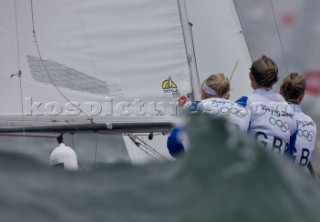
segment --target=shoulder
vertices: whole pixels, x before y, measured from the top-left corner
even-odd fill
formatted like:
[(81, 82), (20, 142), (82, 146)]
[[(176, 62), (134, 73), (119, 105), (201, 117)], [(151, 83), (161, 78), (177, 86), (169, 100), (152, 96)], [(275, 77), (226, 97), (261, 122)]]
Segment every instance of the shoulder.
[(242, 106), (245, 107), (246, 107), (248, 103), (248, 98), (250, 97), (246, 96), (243, 96), (241, 97), (237, 100), (236, 101), (237, 104)]
[(279, 94), (279, 93), (272, 91), (269, 93), (273, 94), (273, 98), (275, 102), (286, 102), (282, 95)]
[(221, 98), (211, 98), (203, 100), (202, 100), (197, 109), (208, 113), (214, 115), (218, 115), (219, 111), (220, 108), (224, 109), (225, 108), (231, 107), (234, 103), (234, 102)]
[(230, 108), (230, 114), (234, 114), (231, 116), (233, 116), (240, 120), (238, 121), (243, 121), (247, 122), (250, 121), (251, 113), (251, 111), (243, 105), (238, 103), (239, 102), (233, 102), (235, 103), (231, 103)]
[(247, 116), (251, 117), (249, 116), (251, 116), (251, 111), (249, 109), (242, 105), (236, 102), (235, 102), (233, 106), (234, 107), (238, 109), (239, 111), (239, 115), (240, 113), (242, 117)]
[(297, 121), (297, 124), (301, 126), (301, 125), (304, 126), (309, 127), (314, 129), (312, 130), (316, 130), (317, 127), (316, 124), (311, 117), (307, 115), (303, 112), (299, 112), (301, 113), (296, 113), (295, 117)]

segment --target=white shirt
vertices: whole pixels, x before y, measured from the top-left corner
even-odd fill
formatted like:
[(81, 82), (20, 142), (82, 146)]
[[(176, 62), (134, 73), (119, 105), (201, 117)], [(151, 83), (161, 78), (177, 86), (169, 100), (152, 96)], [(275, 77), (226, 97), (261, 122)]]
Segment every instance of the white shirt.
[(50, 162), (51, 166), (60, 165), (60, 164), (65, 168), (63, 169), (72, 170), (78, 170), (78, 167), (77, 156), (75, 152), (71, 147), (67, 146), (63, 143), (60, 143), (58, 147), (55, 148), (52, 152), (50, 156)]
[(293, 149), (293, 156), (296, 163), (302, 166), (306, 166), (310, 160), (312, 154), (315, 148), (316, 137), (317, 135), (317, 130), (315, 122), (307, 115), (302, 112), (300, 105), (292, 104), (290, 104), (295, 113), (295, 116), (298, 128), (296, 138)]
[(247, 109), (243, 107), (232, 101), (226, 99), (220, 98), (210, 98), (201, 101), (198, 106), (198, 110), (201, 110), (213, 116), (225, 118), (232, 126), (234, 126), (242, 132), (247, 133), (249, 127), (251, 112)]
[(274, 92), (270, 89), (264, 88), (259, 88), (254, 91), (254, 93), (246, 97), (243, 97), (240, 99), (243, 105), (251, 111), (251, 120), (249, 130), (249, 134), (253, 134), (257, 141), (257, 142), (269, 150), (281, 154), (289, 147), (290, 137), (296, 133), (297, 128), (293, 110), (280, 94)]
[[(211, 98), (200, 101), (197, 101), (192, 103), (188, 110), (194, 112), (205, 112), (213, 116), (225, 118), (229, 124), (228, 124), (233, 132), (239, 132), (238, 131), (247, 133), (250, 121), (250, 111), (239, 105), (233, 102), (226, 99), (220, 98)], [(184, 121), (180, 120), (170, 134), (168, 138), (167, 145), (169, 151), (171, 155), (175, 157), (181, 153), (186, 151), (190, 148), (188, 138), (184, 129)], [(238, 130), (234, 130), (235, 127)]]

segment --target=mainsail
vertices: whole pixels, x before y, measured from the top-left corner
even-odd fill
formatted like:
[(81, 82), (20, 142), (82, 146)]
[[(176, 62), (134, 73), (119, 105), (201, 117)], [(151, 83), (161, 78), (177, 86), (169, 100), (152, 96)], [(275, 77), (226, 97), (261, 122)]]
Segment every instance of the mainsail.
[[(125, 138), (127, 146), (137, 146), (137, 137), (131, 133), (150, 133), (161, 134), (169, 131), (179, 112), (179, 98), (188, 101), (199, 98), (199, 70), (201, 80), (210, 74), (216, 72), (226, 72), (235, 79), (241, 79), (243, 72), (247, 73), (250, 59), (234, 7), (233, 2), (217, 0), (200, 2), (179, 0), (89, 0), (29, 0), (2, 0), (0, 4), (0, 21), (1, 49), (0, 72), (2, 96), (1, 100), (0, 119), (1, 133), (79, 132), (86, 131), (130, 135)], [(247, 84), (235, 85), (235, 92), (245, 94), (248, 89)], [(195, 54), (203, 58), (208, 51), (206, 62), (199, 60), (201, 64), (196, 66)], [(198, 11), (202, 9), (211, 23), (203, 23), (204, 18)], [(209, 8), (221, 13), (208, 13)], [(164, 142), (166, 137), (160, 136)], [(190, 11), (190, 22), (188, 17)]]
[[(60, 116), (64, 116), (63, 121), (85, 122), (89, 118), (94, 122), (103, 116), (113, 120), (115, 116), (133, 117), (131, 121), (139, 121), (147, 116), (154, 122), (153, 117), (161, 115), (167, 116), (163, 107), (168, 103), (177, 101), (178, 96), (192, 93), (188, 63), (184, 39), (182, 31), (180, 14), (177, 1), (141, 1), (137, 0), (113, 1), (103, 1), (99, 0), (89, 1), (14, 1), (1, 1), (1, 15), (7, 17), (0, 22), (3, 46), (2, 51), (6, 53), (0, 64), (1, 68), (1, 82), (5, 83), (3, 92), (11, 99), (1, 98), (4, 105), (1, 111), (2, 116), (7, 115), (16, 115), (20, 118), (23, 107), (23, 115), (35, 122), (41, 122), (40, 118), (31, 118), (32, 116), (43, 117), (44, 121), (59, 121)], [(175, 88), (165, 89), (161, 87), (163, 82), (170, 78), (175, 84)], [(20, 90), (19, 76), (21, 76), (22, 85)], [(131, 103), (140, 103), (135, 106)]]

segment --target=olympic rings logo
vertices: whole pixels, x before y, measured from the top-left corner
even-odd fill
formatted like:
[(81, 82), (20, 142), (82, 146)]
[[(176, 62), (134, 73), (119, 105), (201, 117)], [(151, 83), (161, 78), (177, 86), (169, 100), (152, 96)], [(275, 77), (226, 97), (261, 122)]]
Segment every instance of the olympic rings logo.
[(306, 130), (304, 130), (298, 129), (298, 136), (303, 137), (305, 137), (308, 141), (312, 141), (314, 137), (314, 133), (311, 129), (309, 132)]
[(270, 117), (269, 120), (270, 124), (273, 125), (274, 125), (280, 128), (282, 132), (287, 132), (290, 128), (289, 124), (286, 122), (282, 122), (282, 121), (278, 119), (278, 120), (273, 117)]
[(245, 109), (238, 108), (234, 107), (228, 108), (230, 107), (222, 107), (221, 106), (220, 111), (223, 115), (229, 115), (230, 113), (239, 117), (243, 117), (247, 115), (248, 113), (249, 112)]

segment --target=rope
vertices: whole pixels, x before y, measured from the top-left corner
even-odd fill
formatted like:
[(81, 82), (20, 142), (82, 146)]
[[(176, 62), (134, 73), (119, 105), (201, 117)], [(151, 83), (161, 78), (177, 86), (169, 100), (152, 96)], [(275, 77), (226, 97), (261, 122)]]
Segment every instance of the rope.
[(75, 151), (74, 144), (74, 140), (73, 135), (75, 134), (71, 134), (72, 138), (72, 147)]
[[(143, 138), (140, 140), (144, 143), (145, 143), (144, 140), (144, 136), (140, 137)], [(148, 149), (146, 149), (146, 151), (149, 155)], [(138, 137), (136, 136), (136, 138), (140, 138)]]
[(190, 28), (191, 38), (193, 50), (194, 57), (195, 63), (196, 72), (199, 73), (198, 70), (196, 55), (194, 40), (193, 29), (193, 24), (190, 22), (188, 22)]
[(98, 147), (98, 134), (96, 134), (96, 141), (95, 152), (95, 156), (94, 163), (96, 164), (97, 155)]
[(157, 159), (159, 159), (155, 157), (150, 154), (152, 153), (157, 156), (161, 157), (166, 160), (168, 160), (168, 159), (156, 150), (146, 143), (140, 138), (137, 136), (130, 134), (128, 135), (130, 139), (134, 142), (136, 146), (140, 148), (136, 141), (134, 140), (139, 140), (142, 144), (139, 145), (143, 145), (145, 149), (149, 151), (151, 153), (149, 153), (146, 151), (144, 151), (146, 154), (155, 158)]
[(233, 76), (236, 69), (238, 65), (239, 62), (238, 59), (231, 74), (229, 80), (230, 83), (231, 81)]
[(272, 9), (273, 16), (274, 20), (278, 35), (281, 47), (282, 54), (284, 61), (287, 73), (289, 73), (288, 67), (287, 64), (287, 60), (285, 54), (283, 45), (282, 40), (280, 34), (279, 28), (277, 23), (276, 18), (274, 7), (273, 2), (274, 1), (270, 0), (270, 2)]
[[(77, 163), (81, 170), (85, 171), (86, 169), (85, 168), (78, 159), (77, 157)], [(74, 134), (71, 134), (72, 142), (72, 148), (75, 152), (74, 138), (74, 136), (73, 138)]]
[[(21, 111), (22, 123), (23, 133), (23, 137), (26, 138), (25, 125), (24, 110), (23, 99), (22, 80), (21, 76), (22, 76), (21, 66), (20, 55), (20, 48), (19, 37), (18, 26), (17, 9), (17, 5), (16, 0), (14, 1), (15, 19), (15, 26), (16, 36), (17, 54), (18, 70), (17, 74), (19, 78), (19, 85), (20, 95)], [(24, 139), (25, 145), (26, 143), (26, 139)], [(14, 74), (11, 75), (11, 76), (12, 77)]]
[[(140, 146), (141, 144), (135, 141), (133, 137), (131, 137), (133, 136), (129, 134), (127, 135), (136, 146), (138, 148), (149, 156), (157, 160), (158, 158), (154, 156), (149, 153), (144, 149), (143, 150)], [(146, 148), (145, 146), (144, 148)]]
[(74, 107), (76, 108), (87, 117), (89, 121), (93, 124), (94, 124), (94, 122), (92, 118), (81, 109), (72, 103), (63, 93), (58, 87), (53, 80), (51, 76), (44, 63), (44, 61), (42, 57), (37, 39), (35, 28), (34, 16), (33, 1), (34, 0), (31, 0), (31, 8), (32, 20), (33, 34), (34, 40), (38, 54), (38, 55), (40, 58), (42, 65), (52, 84), (64, 99), (68, 102)]
[(21, 74), (22, 74), (20, 70), (19, 71), (19, 80), (20, 94), (21, 110), (22, 122), (23, 134), (24, 138), (26, 134), (25, 129), (25, 124), (24, 111), (23, 98), (22, 83)]
[(18, 24), (17, 11), (16, 0), (14, 1), (15, 15), (15, 24), (16, 38), (17, 52), (18, 68), (20, 72), (21, 69), (20, 54), (19, 39), (18, 28)]

